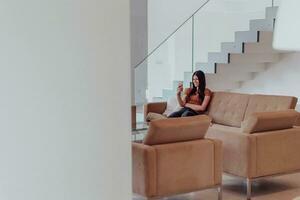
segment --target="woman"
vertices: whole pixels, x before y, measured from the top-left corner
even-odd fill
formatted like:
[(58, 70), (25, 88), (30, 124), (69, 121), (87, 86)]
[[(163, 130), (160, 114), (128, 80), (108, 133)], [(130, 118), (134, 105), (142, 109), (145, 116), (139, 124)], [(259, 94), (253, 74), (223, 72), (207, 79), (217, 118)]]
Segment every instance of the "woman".
[(177, 100), (179, 104), (182, 108), (178, 111), (171, 114), (168, 117), (172, 118), (177, 117), (184, 117), (198, 115), (204, 113), (206, 110), (211, 98), (211, 92), (206, 86), (205, 74), (201, 71), (200, 70), (193, 73), (192, 80), (193, 84), (192, 88), (189, 88), (185, 90), (183, 98), (181, 96), (182, 90), (183, 92), (183, 87), (182, 83), (179, 83), (177, 90)]

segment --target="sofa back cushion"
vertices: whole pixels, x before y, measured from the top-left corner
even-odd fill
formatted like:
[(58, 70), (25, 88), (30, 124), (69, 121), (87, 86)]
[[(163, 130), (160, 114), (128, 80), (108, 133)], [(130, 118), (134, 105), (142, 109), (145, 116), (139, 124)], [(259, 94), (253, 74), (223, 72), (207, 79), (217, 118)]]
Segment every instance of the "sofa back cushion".
[(280, 111), (290, 109), (294, 109), (296, 105), (297, 101), (297, 97), (287, 96), (265, 95), (251, 95), (249, 101), (244, 118), (245, 119), (246, 119), (253, 113), (257, 112), (276, 111)]
[(185, 141), (200, 139), (203, 139), (210, 124), (211, 119), (205, 115), (200, 115), (196, 116), (190, 117), (175, 118), (171, 118), (160, 120), (150, 122), (148, 132), (144, 139), (143, 143), (149, 145), (163, 144), (170, 143)]
[(211, 117), (213, 122), (219, 124), (236, 127), (241, 127), (241, 123), (244, 117), (249, 98), (249, 95), (245, 94), (234, 93), (228, 92), (214, 92), (208, 109), (208, 115)]

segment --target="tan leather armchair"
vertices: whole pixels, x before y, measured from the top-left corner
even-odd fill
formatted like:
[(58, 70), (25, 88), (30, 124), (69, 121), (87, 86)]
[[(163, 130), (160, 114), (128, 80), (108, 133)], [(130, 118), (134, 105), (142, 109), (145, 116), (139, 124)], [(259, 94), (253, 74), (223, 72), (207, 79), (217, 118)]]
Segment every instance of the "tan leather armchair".
[(218, 199), (222, 198), (221, 184), (222, 182), (222, 152), (221, 141), (212, 139), (203, 139), (210, 123), (210, 118), (206, 116), (196, 116), (192, 117), (160, 120), (151, 122), (149, 128), (148, 132), (142, 143), (132, 143), (132, 158), (133, 192), (148, 199), (153, 199), (182, 193), (186, 193), (213, 187), (218, 188)]

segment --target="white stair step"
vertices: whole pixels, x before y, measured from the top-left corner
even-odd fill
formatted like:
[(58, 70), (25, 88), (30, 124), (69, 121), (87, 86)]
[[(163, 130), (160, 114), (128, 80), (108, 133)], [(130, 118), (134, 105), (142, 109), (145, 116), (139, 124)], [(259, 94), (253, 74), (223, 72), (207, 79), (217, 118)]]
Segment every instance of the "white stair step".
[(239, 73), (256, 72), (260, 72), (264, 71), (266, 67), (264, 63), (254, 64), (250, 64), (244, 63), (246, 64), (217, 64), (217, 73), (223, 73), (223, 71), (228, 71), (226, 72), (232, 74)]
[(274, 62), (278, 61), (279, 57), (279, 54), (265, 53), (264, 54), (260, 53), (256, 54), (252, 53), (254, 54), (230, 54), (230, 63), (261, 63)]
[(233, 76), (232, 71), (223, 69), (220, 72), (220, 70), (215, 74), (211, 74), (215, 76), (217, 80), (222, 80), (231, 78), (230, 79), (230, 81), (236, 82), (241, 81), (245, 81), (252, 80), (253, 78), (253, 73), (251, 72), (244, 72), (242, 71), (236, 72), (235, 71)]
[(184, 82), (179, 80), (174, 80), (173, 82), (172, 89), (173, 87), (173, 91), (177, 91), (177, 89), (179, 82)]
[(274, 20), (272, 19), (253, 19), (255, 20), (250, 20), (250, 30), (255, 31), (273, 31), (273, 25)]
[(183, 86), (184, 84), (184, 88), (186, 88), (190, 87), (190, 84), (192, 80), (192, 76), (193, 72), (184, 72), (184, 82)]
[(223, 84), (220, 84), (216, 85), (218, 84), (213, 85), (207, 84), (207, 88), (211, 89), (210, 90), (215, 92), (220, 91), (228, 91), (238, 89), (241, 87), (241, 83), (233, 83), (227, 84), (221, 83)]
[(238, 82), (230, 81), (227, 76), (227, 78), (220, 79), (216, 74), (206, 74), (206, 83), (207, 87), (213, 91), (222, 91), (227, 90), (238, 89), (240, 86), (240, 82)]
[(176, 95), (176, 91), (169, 89), (163, 89), (162, 94), (162, 96), (163, 100), (167, 100), (171, 97), (174, 97)]
[(195, 66), (195, 70), (200, 70), (206, 73), (215, 73), (215, 63), (206, 63), (196, 62)]
[(259, 36), (258, 40), (259, 42), (272, 44), (273, 42), (273, 32), (269, 31), (261, 31), (259, 32)]
[(213, 52), (215, 53), (210, 52), (209, 54), (208, 52), (208, 63), (228, 63), (228, 53), (219, 53), (219, 52), (217, 53)]
[(280, 53), (280, 51), (278, 50), (273, 49), (272, 44), (268, 43), (264, 43), (258, 42), (260, 43), (245, 43), (244, 46), (244, 53)]
[(258, 42), (258, 32), (256, 31), (239, 31), (235, 32), (235, 42), (239, 43), (248, 42)]
[(277, 13), (278, 9), (278, 6), (274, 6), (276, 7), (267, 7), (265, 12), (266, 14), (266, 19), (272, 19), (276, 18)]
[(243, 44), (240, 42), (225, 42), (221, 43), (221, 51), (224, 53), (242, 53), (243, 51)]
[[(230, 72), (226, 71), (223, 71), (223, 73), (217, 72), (219, 73), (213, 74), (206, 74), (206, 78), (211, 77), (213, 78), (210, 78), (216, 81), (228, 80), (230, 82), (234, 82), (245, 81), (252, 80), (253, 78), (253, 73), (251, 72), (244, 72), (234, 73), (234, 77)], [(229, 79), (230, 76), (230, 81)]]

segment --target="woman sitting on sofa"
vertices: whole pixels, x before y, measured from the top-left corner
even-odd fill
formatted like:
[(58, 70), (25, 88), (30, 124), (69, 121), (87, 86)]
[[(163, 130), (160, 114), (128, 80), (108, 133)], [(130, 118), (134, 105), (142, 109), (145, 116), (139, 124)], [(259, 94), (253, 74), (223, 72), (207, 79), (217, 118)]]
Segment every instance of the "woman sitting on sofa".
[(206, 111), (207, 108), (211, 98), (211, 91), (207, 88), (206, 87), (206, 81), (204, 72), (203, 72), (199, 70), (194, 72), (192, 77), (192, 81), (193, 85), (192, 88), (185, 89), (185, 91), (183, 97), (181, 97), (181, 94), (183, 90), (183, 86), (180, 82), (177, 88), (177, 100), (179, 104), (182, 108), (178, 111), (172, 113), (168, 116), (169, 118), (182, 117), (192, 116), (202, 114)]

